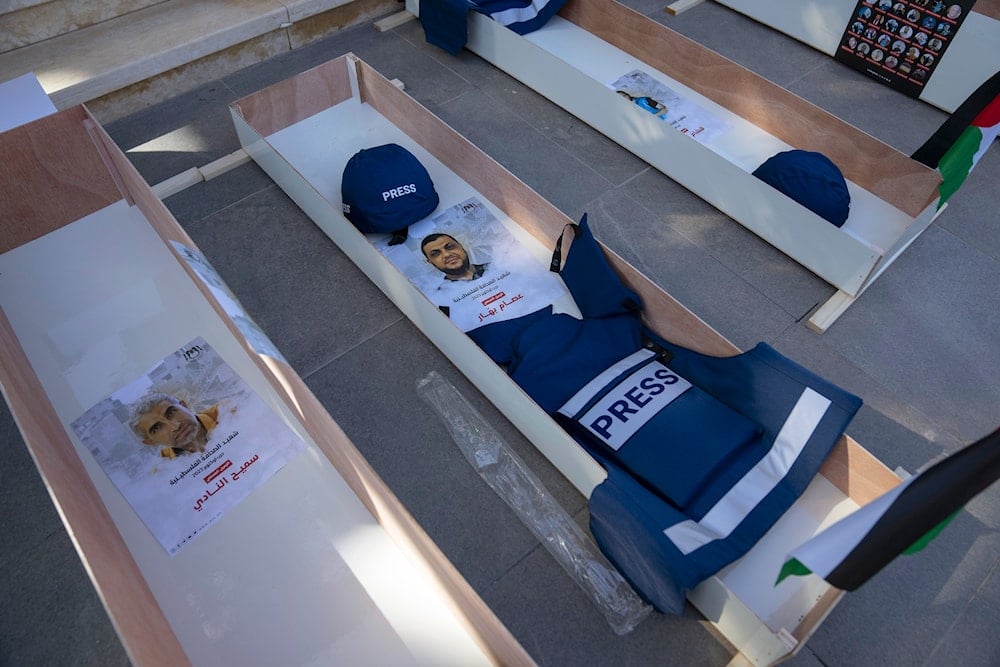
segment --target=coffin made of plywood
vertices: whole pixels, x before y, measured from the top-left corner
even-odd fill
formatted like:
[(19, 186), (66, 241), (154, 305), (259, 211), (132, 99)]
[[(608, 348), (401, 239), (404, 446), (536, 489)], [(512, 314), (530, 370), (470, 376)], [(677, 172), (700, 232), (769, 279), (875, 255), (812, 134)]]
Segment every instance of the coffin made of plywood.
[[(110, 138), (81, 105), (0, 134), (0, 207), (4, 212), (0, 226), (0, 386), (52, 498), (132, 662), (137, 665), (283, 664), (533, 664), (532, 660), (391, 493), (291, 367), (236, 320), (247, 320), (237, 303), (219, 297), (180, 254), (200, 251)], [(306, 445), (306, 449), (226, 515), (171, 557), (158, 543), (69, 426), (82, 413), (194, 338), (202, 336)]]
[[(479, 13), (469, 13), (467, 48), (595, 128), (705, 200), (838, 289), (840, 295), (855, 298), (929, 225), (936, 211), (940, 174), (744, 67), (613, 0), (571, 0), (541, 28), (522, 37)], [(840, 229), (751, 174), (767, 157), (792, 148), (819, 152), (830, 158), (844, 174), (851, 196), (850, 216)], [(610, 84), (633, 69), (642, 70), (732, 129), (703, 143), (681, 133), (611, 90)], [(407, 8), (418, 13), (418, 0), (409, 0)]]
[[(342, 215), (340, 176), (349, 158), (360, 149), (393, 142), (410, 150), (428, 170), (445, 207), (476, 195), (546, 267), (551, 256), (550, 244), (571, 221), (555, 207), (359, 59), (348, 54), (234, 102), (231, 109), (241, 144), (267, 173), (443, 353), (530, 439), (535, 446), (586, 496), (605, 478), (603, 469), (393, 265)], [(748, 555), (694, 590), (689, 598), (739, 650), (756, 664), (769, 664), (797, 651), (843, 594), (812, 576), (773, 588), (780, 562), (791, 546), (897, 483), (898, 479), (857, 443), (844, 436), (803, 498)], [(738, 353), (737, 348), (614, 253), (604, 250), (621, 278), (642, 296), (647, 324), (670, 341), (707, 354), (726, 356)]]

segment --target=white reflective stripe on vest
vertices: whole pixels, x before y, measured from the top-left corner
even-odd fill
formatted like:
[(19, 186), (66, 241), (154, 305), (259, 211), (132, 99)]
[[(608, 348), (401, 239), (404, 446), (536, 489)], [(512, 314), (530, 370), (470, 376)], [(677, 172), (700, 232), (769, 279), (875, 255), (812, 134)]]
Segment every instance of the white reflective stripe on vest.
[(725, 539), (774, 488), (789, 471), (829, 407), (830, 400), (810, 388), (806, 388), (789, 414), (768, 454), (760, 461), (716, 503), (700, 521), (684, 521), (666, 528), (664, 533), (684, 555), (717, 539)]
[(603, 389), (616, 378), (644, 360), (655, 356), (654, 351), (647, 349), (641, 349), (615, 363), (590, 381), (583, 387), (560, 408), (558, 412), (573, 419), (593, 397), (598, 392)]
[(505, 9), (489, 14), (490, 18), (499, 23), (505, 26), (530, 20), (535, 18), (548, 3), (548, 0), (533, 0), (528, 6)]

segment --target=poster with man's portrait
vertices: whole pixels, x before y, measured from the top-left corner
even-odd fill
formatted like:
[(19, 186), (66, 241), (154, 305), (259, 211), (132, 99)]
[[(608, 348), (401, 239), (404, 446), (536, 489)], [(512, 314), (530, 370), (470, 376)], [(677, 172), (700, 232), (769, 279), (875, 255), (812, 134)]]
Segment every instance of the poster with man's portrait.
[(472, 197), (433, 216), (410, 226), (407, 241), (391, 246), (388, 238), (376, 238), (372, 243), (386, 257), (463, 331), (529, 314), (552, 304), (568, 294), (568, 290), (559, 276), (551, 271), (522, 245), (515, 238), (478, 198)]
[(624, 74), (607, 85), (623, 98), (630, 101), (659, 118), (681, 133), (691, 137), (704, 144), (710, 144), (716, 139), (732, 129), (732, 124), (692, 101), (687, 99), (645, 71), (635, 69)]
[(172, 556), (270, 478), (305, 448), (305, 443), (273, 412), (233, 369), (200, 337), (158, 362), (141, 376), (86, 411), (71, 427), (163, 548)]

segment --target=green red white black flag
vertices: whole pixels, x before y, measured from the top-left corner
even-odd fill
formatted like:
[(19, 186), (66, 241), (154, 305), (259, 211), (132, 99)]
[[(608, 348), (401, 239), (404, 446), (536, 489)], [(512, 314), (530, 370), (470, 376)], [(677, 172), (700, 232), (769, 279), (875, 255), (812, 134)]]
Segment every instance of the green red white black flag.
[(941, 460), (839, 521), (794, 550), (783, 565), (776, 584), (788, 576), (815, 573), (837, 589), (854, 591), (900, 554), (920, 551), (966, 503), (1000, 478), (1000, 428), (991, 434)]
[(962, 185), (976, 164), (1000, 133), (1000, 72), (997, 72), (977, 88), (920, 148), (912, 154), (912, 158), (940, 171), (943, 179), (939, 189), (939, 208)]

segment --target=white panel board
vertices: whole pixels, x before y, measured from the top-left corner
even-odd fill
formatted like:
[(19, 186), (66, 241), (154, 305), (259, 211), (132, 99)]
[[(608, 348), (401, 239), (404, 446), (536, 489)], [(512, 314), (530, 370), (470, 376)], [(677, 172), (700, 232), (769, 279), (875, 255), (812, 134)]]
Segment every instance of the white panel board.
[(33, 73), (28, 73), (0, 84), (0, 132), (6, 131), (47, 115), (56, 112), (56, 108), (49, 98)]
[(980, 85), (1000, 70), (1000, 21), (973, 11), (966, 17), (921, 93), (920, 99), (952, 113)]
[(831, 56), (835, 53), (853, 12), (856, 0), (770, 0), (763, 2), (756, 0), (715, 0), (720, 4), (735, 10), (759, 22), (774, 28)]

